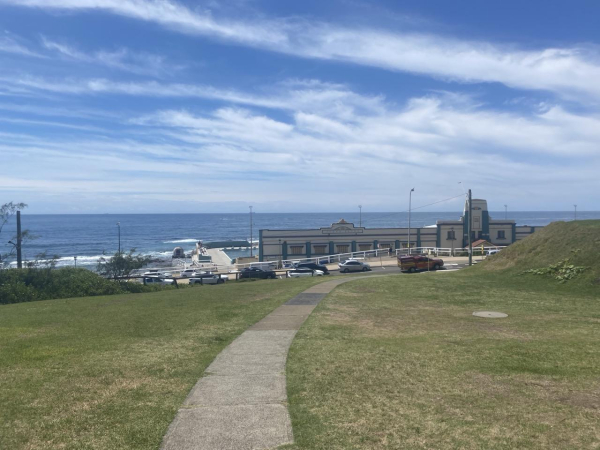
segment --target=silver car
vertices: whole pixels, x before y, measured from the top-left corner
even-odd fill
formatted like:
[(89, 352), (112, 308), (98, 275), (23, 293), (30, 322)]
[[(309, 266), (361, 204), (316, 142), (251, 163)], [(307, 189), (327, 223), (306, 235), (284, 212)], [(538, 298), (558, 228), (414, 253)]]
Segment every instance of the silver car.
[(351, 272), (370, 271), (371, 269), (370, 265), (366, 263), (356, 260), (347, 260), (338, 264), (341, 273), (346, 273)]

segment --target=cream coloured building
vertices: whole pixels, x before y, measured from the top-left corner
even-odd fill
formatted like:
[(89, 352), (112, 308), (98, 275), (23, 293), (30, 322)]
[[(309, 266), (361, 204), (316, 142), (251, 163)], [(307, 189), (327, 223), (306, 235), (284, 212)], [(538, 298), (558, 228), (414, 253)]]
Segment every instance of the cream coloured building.
[[(316, 229), (259, 230), (259, 261), (270, 261), (294, 259), (313, 258), (335, 254), (365, 251), (381, 248), (390, 248), (394, 250), (408, 247), (408, 228), (372, 228), (358, 227), (342, 219), (329, 227)], [(494, 220), (489, 215), (486, 200), (472, 199), (472, 241), (483, 239), (495, 245), (506, 246), (531, 234), (541, 227), (517, 226), (513, 220)], [(411, 247), (463, 248), (468, 245), (468, 204), (459, 220), (453, 221), (438, 221), (435, 226), (410, 229), (410, 239)]]

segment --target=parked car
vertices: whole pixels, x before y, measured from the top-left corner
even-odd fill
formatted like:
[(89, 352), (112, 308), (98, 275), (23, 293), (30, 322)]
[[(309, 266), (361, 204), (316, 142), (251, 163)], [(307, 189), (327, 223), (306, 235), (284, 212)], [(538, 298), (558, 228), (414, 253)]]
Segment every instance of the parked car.
[(349, 259), (345, 261), (338, 264), (341, 273), (346, 273), (351, 272), (370, 271), (371, 269), (370, 265), (366, 263), (356, 260)]
[(198, 269), (186, 269), (180, 272), (180, 277), (185, 278), (190, 278), (207, 273), (208, 272), (200, 271), (196, 270)]
[(320, 270), (315, 270), (308, 268), (296, 268), (298, 269), (291, 270), (287, 272), (288, 277), (295, 278), (303, 277), (322, 276), (324, 275), (324, 272)]
[(151, 276), (149, 277), (144, 277), (143, 280), (143, 284), (146, 285), (177, 285), (177, 284), (176, 280), (168, 278), (164, 278), (157, 276)]
[(444, 263), (442, 259), (434, 258), (430, 258), (424, 255), (413, 255), (409, 256), (398, 256), (398, 267), (400, 267), (401, 271), (414, 273), (414, 272), (426, 270), (437, 270), (443, 267)]
[(162, 272), (157, 269), (152, 269), (142, 274), (143, 277), (153, 277), (164, 278), (168, 278), (172, 276), (172, 273), (166, 271)]
[(490, 256), (498, 253), (502, 250), (500, 249), (490, 249), (485, 252), (487, 256)]
[(209, 284), (213, 285), (216, 284), (223, 284), (226, 280), (222, 277), (216, 274), (203, 274), (203, 275), (189, 279), (189, 284), (193, 285), (196, 284), (202, 284), (200, 285)]
[(261, 268), (255, 267), (251, 267), (245, 268), (240, 272), (240, 279), (248, 278), (273, 279), (277, 277), (275, 272), (271, 270), (266, 270)]
[(326, 266), (314, 263), (300, 263), (296, 265), (296, 268), (300, 269), (301, 268), (306, 268), (323, 272), (326, 275), (330, 275), (329, 271)]

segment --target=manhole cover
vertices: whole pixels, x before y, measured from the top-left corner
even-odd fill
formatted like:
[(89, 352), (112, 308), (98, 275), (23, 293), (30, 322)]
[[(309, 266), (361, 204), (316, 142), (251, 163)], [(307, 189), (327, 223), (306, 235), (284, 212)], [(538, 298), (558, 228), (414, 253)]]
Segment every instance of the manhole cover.
[(473, 316), (481, 317), (486, 318), (503, 318), (508, 317), (508, 315), (504, 313), (499, 312), (487, 311), (477, 311), (473, 313)]

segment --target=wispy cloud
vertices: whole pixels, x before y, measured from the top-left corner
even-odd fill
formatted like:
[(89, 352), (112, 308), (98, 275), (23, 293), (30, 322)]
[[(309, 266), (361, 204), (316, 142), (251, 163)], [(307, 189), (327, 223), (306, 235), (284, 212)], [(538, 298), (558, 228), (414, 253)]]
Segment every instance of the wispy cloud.
[(28, 46), (15, 36), (6, 32), (5, 31), (4, 35), (0, 35), (0, 52), (9, 53), (25, 56), (39, 58), (43, 58), (44, 56), (30, 49)]
[(236, 43), (302, 57), (332, 60), (382, 68), (388, 70), (416, 73), (458, 82), (498, 82), (517, 89), (552, 91), (563, 96), (596, 102), (600, 101), (600, 85), (596, 82), (600, 77), (600, 56), (596, 50), (585, 47), (522, 49), (517, 46), (496, 45), (492, 43), (460, 40), (441, 35), (388, 32), (371, 28), (351, 28), (328, 24), (297, 20), (281, 20), (256, 18), (251, 22), (214, 17), (210, 14), (194, 11), (175, 1), (157, 0), (0, 0), (0, 3), (48, 9), (84, 10), (99, 10), (162, 25), (179, 32), (212, 37)]
[(132, 52), (130, 49), (122, 48), (116, 51), (108, 51), (104, 50), (91, 52), (84, 52), (71, 45), (58, 42), (42, 36), (42, 43), (45, 49), (56, 52), (67, 59), (92, 64), (97, 64), (123, 71), (141, 75), (150, 75), (158, 77), (180, 70), (184, 66), (173, 64), (168, 64), (163, 56), (142, 52)]

